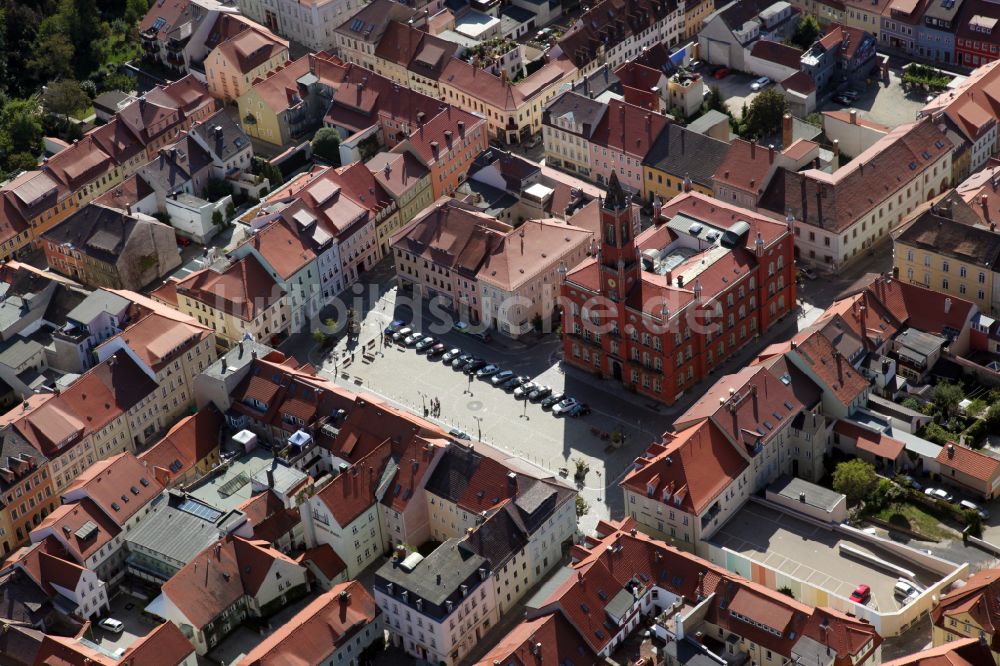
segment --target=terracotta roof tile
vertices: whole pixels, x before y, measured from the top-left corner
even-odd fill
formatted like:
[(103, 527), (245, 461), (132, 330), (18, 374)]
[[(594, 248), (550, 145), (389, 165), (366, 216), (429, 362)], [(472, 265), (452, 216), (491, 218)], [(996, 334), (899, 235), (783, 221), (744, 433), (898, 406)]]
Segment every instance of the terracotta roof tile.
[(249, 255), (232, 263), (222, 272), (209, 268), (200, 270), (173, 284), (175, 292), (237, 317), (243, 321), (252, 322), (257, 316), (282, 298), (284, 293), (260, 262), (254, 255)]
[(213, 454), (218, 454), (223, 423), (223, 416), (214, 405), (210, 404), (193, 415), (185, 417), (167, 431), (164, 437), (137, 457), (140, 461), (154, 470), (154, 474), (162, 481), (186, 475), (195, 465)]
[(821, 332), (817, 331), (798, 343), (793, 353), (804, 362), (823, 385), (825, 390), (830, 391), (843, 405), (849, 405), (860, 395), (868, 390), (869, 383), (849, 362)]
[[(44, 530), (51, 529), (53, 533), (59, 535), (60, 543), (65, 544), (70, 554), (79, 563), (83, 563), (121, 533), (121, 528), (111, 519), (104, 512), (98, 505), (89, 499), (84, 499), (80, 501), (59, 505), (32, 531), (39, 534)], [(85, 539), (78, 537), (76, 532), (89, 522), (97, 526), (96, 534)]]
[(315, 495), (324, 503), (341, 528), (345, 528), (366, 510), (374, 506), (377, 500), (375, 491), (391, 455), (391, 446), (387, 440), (347, 470), (336, 477)]
[(380, 611), (370, 593), (356, 580), (336, 586), (318, 597), (261, 642), (242, 659), (243, 666), (285, 666), (291, 664), (322, 664), (344, 645), (378, 618)]
[(1000, 473), (1000, 459), (979, 452), (959, 444), (950, 443), (941, 448), (936, 459), (939, 465), (944, 469), (953, 469), (981, 481), (990, 482), (996, 479)]
[(798, 70), (800, 66), (800, 59), (803, 54), (802, 50), (782, 43), (766, 39), (760, 39), (754, 43), (751, 49), (751, 55), (758, 58), (793, 69)]
[(310, 562), (325, 576), (327, 580), (334, 580), (346, 570), (346, 565), (329, 544), (319, 544), (318, 546), (306, 550), (302, 555), (300, 560), (303, 564)]
[(602, 147), (612, 148), (640, 160), (645, 159), (657, 138), (670, 121), (667, 117), (631, 104), (612, 99), (608, 103), (608, 107), (601, 119), (591, 138), (591, 142)]
[(152, 470), (137, 459), (133, 454), (125, 452), (104, 460), (98, 461), (82, 472), (72, 484), (63, 491), (63, 496), (71, 499), (86, 497), (93, 501), (112, 520), (120, 526), (124, 526), (128, 520), (163, 490), (162, 486), (156, 479)]

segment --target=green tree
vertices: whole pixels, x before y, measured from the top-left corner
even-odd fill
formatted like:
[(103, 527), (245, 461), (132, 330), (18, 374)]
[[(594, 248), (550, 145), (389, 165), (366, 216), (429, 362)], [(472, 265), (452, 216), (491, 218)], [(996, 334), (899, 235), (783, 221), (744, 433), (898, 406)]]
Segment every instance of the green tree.
[(96, 0), (61, 0), (59, 4), (58, 15), (63, 24), (66, 36), (72, 41), (74, 49), (74, 67), (80, 78), (84, 78), (99, 65), (98, 47), (107, 31), (105, 27), (101, 22)]
[(819, 37), (821, 33), (821, 28), (816, 18), (811, 15), (804, 15), (799, 21), (789, 41), (792, 45), (804, 50), (808, 50)]
[(42, 105), (48, 113), (63, 117), (64, 121), (68, 123), (70, 115), (87, 108), (89, 104), (89, 99), (78, 82), (72, 79), (64, 79), (59, 81), (51, 82), (46, 88), (42, 97)]
[(312, 330), (312, 336), (315, 342), (321, 346), (325, 344), (327, 337), (323, 331), (319, 329)]
[(204, 191), (204, 197), (210, 201), (214, 202), (232, 193), (232, 186), (225, 180), (217, 178), (210, 178), (207, 182)]
[(336, 166), (340, 166), (340, 157), (339, 152), (340, 136), (336, 129), (324, 127), (317, 131), (312, 141), (312, 149), (314, 154), (327, 162)]
[(847, 496), (849, 503), (854, 504), (867, 498), (876, 488), (878, 481), (878, 477), (873, 466), (868, 462), (858, 459), (855, 459), (839, 463), (833, 473), (833, 489)]
[(704, 103), (706, 110), (715, 110), (730, 116), (730, 112), (726, 104), (726, 98), (717, 85), (709, 86), (708, 93), (706, 94)]
[(212, 215), (212, 222), (214, 226), (222, 226), (224, 223), (224, 219), (223, 214), (221, 210), (216, 209)]
[(751, 137), (760, 138), (777, 133), (781, 126), (782, 118), (787, 108), (787, 104), (784, 96), (775, 86), (761, 92), (753, 99), (746, 111), (742, 120), (745, 127), (746, 134)]
[(583, 497), (578, 494), (575, 499), (576, 513), (577, 517), (580, 518), (587, 514), (590, 509), (590, 505)]
[(74, 67), (75, 48), (68, 36), (59, 31), (51, 31), (45, 30), (45, 25), (52, 17), (43, 22), (43, 28), (39, 33), (35, 46), (32, 50), (33, 55), (26, 64), (33, 73), (35, 78), (42, 81), (72, 76)]
[(21, 170), (34, 168), (37, 164), (37, 156), (42, 153), (44, 129), (36, 102), (32, 100), (9, 100), (0, 111), (0, 170), (5, 174)]
[(127, 0), (123, 19), (130, 25), (134, 25), (141, 21), (149, 9), (149, 3), (145, 0)]
[(934, 403), (945, 417), (950, 417), (957, 411), (958, 405), (964, 397), (964, 393), (959, 385), (948, 382), (942, 381), (935, 385), (932, 395), (932, 399)]

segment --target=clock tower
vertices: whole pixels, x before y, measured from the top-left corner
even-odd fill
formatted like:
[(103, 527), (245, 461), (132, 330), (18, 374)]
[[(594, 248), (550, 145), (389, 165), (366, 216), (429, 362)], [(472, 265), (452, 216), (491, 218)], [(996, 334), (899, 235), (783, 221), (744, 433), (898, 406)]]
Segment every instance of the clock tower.
[(635, 239), (635, 225), (629, 198), (622, 189), (616, 174), (612, 172), (608, 182), (607, 195), (602, 204), (600, 213), (601, 227), (601, 237), (598, 254), (598, 261), (600, 268), (600, 293), (614, 301), (624, 300), (634, 285), (639, 282), (641, 269)]

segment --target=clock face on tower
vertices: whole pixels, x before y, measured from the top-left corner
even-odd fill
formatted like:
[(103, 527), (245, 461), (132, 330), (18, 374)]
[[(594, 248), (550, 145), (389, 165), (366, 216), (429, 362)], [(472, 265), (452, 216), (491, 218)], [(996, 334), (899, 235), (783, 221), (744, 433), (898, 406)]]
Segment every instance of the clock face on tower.
[(613, 288), (616, 286), (616, 280), (612, 278), (608, 278), (607, 283), (608, 287)]

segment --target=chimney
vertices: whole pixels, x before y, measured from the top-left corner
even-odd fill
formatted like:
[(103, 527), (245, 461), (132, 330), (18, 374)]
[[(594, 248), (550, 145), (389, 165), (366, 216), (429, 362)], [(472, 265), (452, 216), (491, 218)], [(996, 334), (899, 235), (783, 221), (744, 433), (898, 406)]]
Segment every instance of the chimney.
[(457, 123), (457, 127), (459, 134), (460, 138), (464, 138), (465, 130), (465, 125), (464, 121), (460, 120)]
[(840, 149), (839, 146), (839, 139), (834, 139), (832, 142), (833, 156), (831, 164), (833, 170), (835, 171), (839, 166)]
[(223, 130), (222, 126), (215, 126), (214, 128), (214, 132), (215, 138), (221, 140), (223, 137)]
[(775, 155), (775, 148), (773, 144), (770, 144), (768, 147), (769, 163), (773, 164)]
[(985, 193), (981, 197), (981, 204), (983, 216), (988, 223), (992, 223), (992, 222), (988, 206), (988, 197)]
[(849, 112), (850, 119), (850, 123), (854, 125), (857, 125), (857, 110), (853, 109)]
[(950, 297), (946, 297), (944, 301), (944, 313), (947, 314), (949, 313), (952, 305), (952, 300)]
[(266, 473), (267, 483), (267, 487), (273, 489), (274, 487), (274, 473), (273, 468), (267, 469)]
[(437, 159), (438, 155), (439, 145), (437, 141), (431, 141), (430, 144), (434, 158)]
[(948, 445), (947, 454), (949, 459), (950, 459), (954, 458), (955, 452), (955, 448), (954, 444), (950, 443)]
[(751, 159), (755, 159), (756, 145), (756, 139), (751, 139), (750, 144), (750, 148), (751, 152), (750, 153)]
[(784, 148), (788, 148), (791, 144), (793, 140), (793, 122), (791, 113), (785, 113), (782, 119), (782, 143)]
[(510, 489), (512, 493), (516, 495), (518, 488), (517, 474), (512, 471), (507, 473), (508, 484)]

